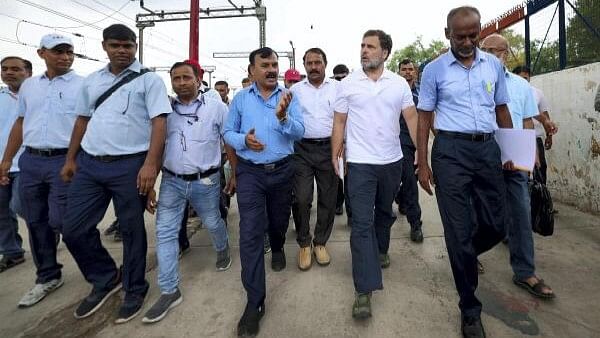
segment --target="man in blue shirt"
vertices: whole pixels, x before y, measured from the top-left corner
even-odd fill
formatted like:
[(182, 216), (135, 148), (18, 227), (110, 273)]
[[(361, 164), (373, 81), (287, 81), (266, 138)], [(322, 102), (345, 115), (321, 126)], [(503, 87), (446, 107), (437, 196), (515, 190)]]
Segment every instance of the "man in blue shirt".
[[(528, 184), (528, 174), (519, 170), (504, 170), (504, 178), (507, 191), (507, 214), (506, 219), (510, 253), (510, 262), (514, 273), (513, 280), (515, 284), (524, 288), (535, 296), (543, 299), (554, 298), (555, 296), (550, 287), (545, 284), (543, 280), (537, 277), (535, 271), (533, 237), (531, 219), (531, 209)], [(507, 86), (510, 98), (509, 106), (514, 129), (534, 129), (533, 118), (538, 115), (538, 110), (534, 95), (533, 89), (526, 80), (517, 75), (505, 70)], [(506, 65), (509, 48), (508, 40), (498, 34), (493, 34), (482, 40), (481, 49), (495, 55)], [(477, 205), (475, 202), (475, 210), (480, 210)]]
[[(479, 36), (481, 28), (479, 11), (473, 7), (465, 6), (451, 10), (448, 15), (445, 33), (450, 42), (451, 50), (431, 62), (425, 67), (420, 85), (418, 135), (417, 140), (418, 162), (418, 176), (421, 187), (432, 196), (431, 185), (435, 181), (436, 196), (443, 225), (446, 244), (455, 282), (460, 298), (459, 306), (462, 314), (462, 333), (464, 337), (486, 337), (480, 317), (481, 304), (475, 295), (478, 281), (476, 256), (490, 249), (504, 238), (505, 189), (499, 148), (492, 133), (498, 128), (513, 128), (507, 104), (509, 99), (504, 68), (497, 58), (478, 49)], [(428, 138), (433, 119), (433, 111), (437, 112), (434, 126), (437, 131), (432, 150), (432, 161), (433, 175), (428, 163)], [(480, 200), (482, 216), (476, 230), (472, 219), (472, 201), (475, 196)]]
[[(0, 273), (24, 262), (24, 251), (22, 247), (22, 239), (18, 233), (18, 227), (17, 214), (21, 215), (20, 200), (18, 193), (18, 185), (19, 169), (17, 164), (18, 159), (14, 158), (13, 164), (8, 173), (8, 179), (0, 183), (0, 254), (2, 258), (0, 262)], [(19, 90), (24, 80), (32, 75), (32, 65), (30, 61), (14, 56), (9, 56), (1, 59), (1, 79), (8, 87), (0, 88), (0, 154), (3, 154), (8, 141), (11, 128), (18, 117), (17, 104)], [(23, 147), (16, 156), (18, 158), (22, 152)]]
[[(403, 166), (401, 184), (400, 188), (396, 196), (399, 212), (406, 215), (406, 218), (410, 225), (410, 240), (417, 243), (423, 242), (423, 237), (421, 215), (421, 209), (419, 203), (419, 199), (417, 179), (415, 173), (415, 154), (416, 148), (411, 139), (407, 125), (403, 115), (400, 116), (400, 138), (403, 156)], [(409, 59), (405, 59), (399, 62), (399, 75), (405, 78), (411, 88), (412, 96), (415, 106), (418, 104), (419, 90), (417, 69), (414, 63)]]
[[(75, 310), (74, 316), (78, 319), (88, 317), (98, 310), (108, 297), (121, 289), (121, 282), (126, 295), (115, 320), (117, 324), (129, 321), (140, 312), (148, 287), (145, 276), (147, 245), (143, 212), (146, 205), (146, 195), (152, 192), (161, 163), (165, 139), (166, 125), (166, 115), (172, 111), (164, 83), (159, 76), (151, 72), (142, 75), (142, 66), (135, 58), (137, 47), (135, 33), (124, 25), (116, 24), (104, 29), (102, 45), (110, 61), (107, 66), (89, 75), (84, 81), (76, 108), (77, 116), (66, 161), (61, 173), (65, 181), (72, 180), (68, 196), (68, 204), (64, 228), (64, 240), (86, 280), (93, 285), (93, 289)], [(101, 243), (97, 225), (103, 218), (112, 197), (123, 238), (123, 269), (118, 269), (110, 255)], [(99, 105), (97, 101), (107, 90), (127, 76), (140, 75), (118, 88)]]
[[(179, 249), (177, 240), (183, 214), (187, 211), (186, 202), (190, 203), (200, 216), (204, 227), (208, 229), (214, 248), (217, 253), (216, 271), (225, 271), (231, 266), (227, 229), (219, 211), (220, 193), (221, 139), (228, 108), (220, 99), (216, 100), (199, 92), (200, 84), (197, 68), (185, 62), (177, 62), (171, 68), (170, 73), (173, 89), (178, 96), (172, 100), (173, 113), (167, 118), (167, 135), (156, 223), (157, 251), (159, 269), (158, 280), (162, 295), (143, 318), (143, 322), (148, 323), (158, 322), (168, 313), (169, 309), (179, 304), (183, 299), (179, 288), (178, 261)], [(235, 168), (235, 155), (229, 146), (225, 147)], [(235, 184), (233, 177), (229, 184)]]
[(38, 54), (45, 62), (47, 69), (45, 73), (25, 80), (19, 89), (18, 112), (19, 116), (13, 126), (0, 168), (0, 177), (6, 180), (14, 158), (21, 146), (25, 145), (25, 150), (19, 159), (19, 193), (21, 198), (23, 215), (29, 230), (30, 246), (37, 272), (36, 284), (19, 302), (18, 307), (28, 307), (34, 305), (63, 284), (61, 271), (62, 265), (57, 262), (56, 252), (59, 236), (63, 229), (63, 222), (67, 201), (67, 184), (60, 179), (60, 171), (64, 163), (72, 129), (76, 118), (74, 111), (77, 94), (84, 79), (70, 69), (74, 60), (73, 42), (68, 38), (58, 34), (49, 34), (42, 37)]
[(238, 336), (252, 336), (258, 333), (260, 320), (265, 313), (264, 302), (266, 294), (263, 247), (264, 239), (264, 228), (267, 223), (272, 247), (272, 270), (281, 271), (286, 264), (283, 248), (291, 210), (294, 169), (290, 159), (294, 149), (294, 141), (301, 139), (305, 133), (301, 108), (297, 99), (277, 83), (279, 71), (278, 64), (278, 55), (271, 48), (263, 47), (250, 53), (250, 72), (253, 76), (254, 82), (251, 86), (242, 90), (236, 95), (231, 103), (225, 130), (225, 142), (235, 149), (238, 157), (238, 164), (235, 172), (237, 185), (237, 195), (240, 218), (240, 258), (242, 270), (242, 281), (247, 293), (248, 301), (244, 312), (238, 324)]

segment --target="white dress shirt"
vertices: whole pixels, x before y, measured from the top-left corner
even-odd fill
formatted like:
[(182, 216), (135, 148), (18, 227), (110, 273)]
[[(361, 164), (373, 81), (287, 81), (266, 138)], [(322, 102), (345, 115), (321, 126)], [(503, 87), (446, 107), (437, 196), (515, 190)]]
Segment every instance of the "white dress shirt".
[(338, 92), (334, 108), (335, 112), (347, 114), (346, 131), (346, 157), (348, 162), (371, 164), (386, 164), (396, 162), (403, 157), (399, 138), (400, 130), (399, 120), (401, 112), (414, 104), (410, 87), (404, 78), (385, 69), (380, 78), (376, 81), (371, 80), (362, 69), (358, 69), (342, 80), (338, 88)]
[(303, 114), (305, 130), (304, 138), (324, 138), (331, 137), (333, 124), (334, 111), (333, 106), (335, 102), (337, 91), (338, 81), (327, 78), (325, 78), (322, 84), (318, 87), (314, 86), (306, 79), (292, 86), (291, 91), (299, 100), (300, 104), (303, 108)]

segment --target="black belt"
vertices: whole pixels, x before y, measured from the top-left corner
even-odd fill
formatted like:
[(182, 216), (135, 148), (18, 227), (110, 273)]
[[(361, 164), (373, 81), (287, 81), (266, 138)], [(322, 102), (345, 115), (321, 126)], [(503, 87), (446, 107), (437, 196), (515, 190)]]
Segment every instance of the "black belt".
[(31, 154), (37, 155), (45, 157), (50, 157), (62, 155), (66, 155), (68, 151), (68, 148), (43, 149), (38, 149), (27, 146), (26, 147), (26, 151)]
[(472, 133), (474, 134), (468, 133), (456, 132), (440, 130), (437, 130), (437, 134), (459, 139), (461, 139), (476, 142), (484, 142), (489, 140), (493, 138), (495, 134), (491, 133)]
[(330, 144), (331, 142), (331, 137), (327, 137), (325, 138), (303, 138), (302, 137), (301, 142), (311, 144), (315, 144), (319, 145), (324, 144)]
[(219, 167), (209, 169), (203, 172), (192, 174), (177, 174), (170, 170), (164, 167), (163, 166), (162, 170), (167, 173), (177, 178), (180, 178), (185, 181), (195, 181), (201, 178), (204, 178), (209, 176), (219, 171)]
[(146, 150), (143, 152), (135, 153), (131, 154), (119, 155), (92, 155), (86, 152), (87, 155), (93, 159), (101, 162), (108, 163), (120, 160), (137, 157), (147, 154)]
[(240, 157), (237, 158), (239, 162), (243, 163), (250, 166), (267, 170), (273, 170), (278, 168), (284, 165), (290, 161), (291, 157), (291, 155), (289, 155), (279, 160), (271, 163), (261, 164), (257, 164), (247, 160)]

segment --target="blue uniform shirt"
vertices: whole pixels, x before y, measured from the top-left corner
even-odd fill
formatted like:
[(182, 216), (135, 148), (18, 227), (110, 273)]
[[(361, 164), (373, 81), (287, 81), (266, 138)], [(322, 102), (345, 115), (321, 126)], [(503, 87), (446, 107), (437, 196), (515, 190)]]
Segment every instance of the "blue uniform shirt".
[(149, 147), (151, 130), (151, 119), (172, 110), (164, 82), (157, 74), (150, 72), (139, 77), (122, 86), (109, 97), (94, 111), (94, 105), (99, 96), (125, 76), (133, 72), (140, 72), (142, 65), (136, 60), (126, 69), (118, 75), (112, 74), (107, 66), (89, 75), (85, 80), (79, 95), (76, 110), (79, 115), (91, 117), (81, 144), (83, 150), (92, 155), (124, 155), (147, 151)]
[(508, 106), (511, 116), (514, 129), (523, 129), (523, 119), (530, 118), (538, 115), (539, 113), (533, 91), (533, 89), (527, 81), (519, 76), (510, 72), (506, 72), (506, 82), (510, 100)]
[(53, 149), (68, 148), (76, 116), (75, 111), (75, 103), (84, 78), (73, 71), (69, 71), (68, 73), (54, 77), (51, 81), (45, 74), (26, 79), (21, 86), (19, 91), (18, 110), (19, 116), (24, 118), (23, 123), (23, 145), (39, 149)]
[[(5, 87), (0, 88), (0, 157), (2, 157), (6, 148), (11, 130), (18, 116), (17, 108), (18, 98), (18, 94), (11, 92), (9, 88)], [(18, 160), (25, 147), (22, 147), (13, 159), (12, 165), (9, 172), (19, 172), (18, 164)]]
[(471, 133), (491, 133), (497, 129), (495, 106), (505, 104), (510, 101), (506, 85), (506, 79), (503, 65), (495, 56), (476, 49), (475, 60), (469, 69), (456, 59), (451, 50), (431, 62), (425, 67), (421, 81), (418, 109), (425, 111), (436, 111), (434, 128), (438, 130)]
[(182, 103), (177, 99), (173, 99), (173, 113), (169, 115), (167, 122), (167, 135), (163, 165), (169, 170), (178, 174), (193, 174), (206, 171), (210, 169), (219, 167), (221, 163), (221, 141), (227, 114), (227, 107), (219, 97), (218, 101), (201, 93), (194, 101), (187, 105)]
[[(302, 109), (297, 98), (293, 96), (288, 108), (288, 117), (286, 122), (281, 123), (277, 120), (275, 112), (281, 96), (285, 89), (279, 85), (265, 102), (255, 83), (250, 86), (238, 92), (231, 102), (227, 122), (225, 128), (225, 142), (236, 150), (237, 156), (257, 164), (263, 164), (275, 162), (295, 152), (292, 144), (303, 137), (305, 131), (302, 114)], [(256, 139), (266, 146), (259, 152), (248, 149), (245, 143), (246, 134), (254, 127)]]

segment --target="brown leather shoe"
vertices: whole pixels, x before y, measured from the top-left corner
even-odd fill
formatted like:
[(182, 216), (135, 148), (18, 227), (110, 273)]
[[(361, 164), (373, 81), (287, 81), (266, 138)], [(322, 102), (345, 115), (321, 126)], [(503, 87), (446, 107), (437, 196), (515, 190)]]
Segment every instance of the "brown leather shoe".
[(305, 271), (311, 268), (312, 263), (311, 246), (309, 246), (307, 247), (300, 248), (298, 256), (298, 266), (300, 270)]
[(315, 257), (318, 264), (322, 266), (325, 266), (330, 264), (330, 257), (327, 251), (325, 246), (320, 245), (316, 246), (315, 245), (314, 251)]

